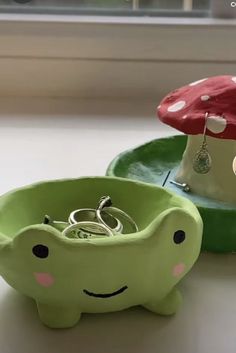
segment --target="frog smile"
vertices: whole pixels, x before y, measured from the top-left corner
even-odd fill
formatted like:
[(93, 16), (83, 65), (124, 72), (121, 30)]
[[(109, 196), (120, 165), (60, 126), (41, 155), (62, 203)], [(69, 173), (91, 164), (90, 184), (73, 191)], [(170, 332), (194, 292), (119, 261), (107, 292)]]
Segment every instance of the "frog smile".
[(116, 291), (111, 293), (94, 293), (89, 291), (85, 289), (83, 291), (85, 294), (93, 297), (100, 298), (108, 298), (114, 296), (115, 296), (122, 293), (127, 289), (128, 289), (128, 286), (124, 286), (122, 287)]

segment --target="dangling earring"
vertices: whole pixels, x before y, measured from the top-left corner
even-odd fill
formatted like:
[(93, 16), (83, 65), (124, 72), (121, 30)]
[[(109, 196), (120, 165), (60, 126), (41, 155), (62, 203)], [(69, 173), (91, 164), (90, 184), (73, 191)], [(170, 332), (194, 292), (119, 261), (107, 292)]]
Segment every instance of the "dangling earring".
[(211, 157), (208, 151), (208, 147), (207, 143), (206, 138), (207, 120), (208, 114), (207, 112), (205, 115), (205, 123), (203, 135), (203, 141), (199, 151), (196, 154), (193, 163), (193, 168), (196, 173), (201, 174), (206, 174), (210, 171), (212, 162), (211, 159)]

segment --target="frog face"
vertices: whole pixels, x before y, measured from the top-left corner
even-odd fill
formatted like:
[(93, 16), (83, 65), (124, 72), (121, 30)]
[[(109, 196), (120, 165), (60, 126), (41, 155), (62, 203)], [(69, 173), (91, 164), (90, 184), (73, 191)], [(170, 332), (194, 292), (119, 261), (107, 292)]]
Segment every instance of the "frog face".
[[(124, 243), (117, 246), (108, 244), (98, 244), (84, 240), (75, 240), (62, 238), (61, 234), (51, 227), (39, 225), (44, 229), (38, 229), (38, 227), (29, 227), (17, 236), (11, 248), (10, 256), (8, 256), (8, 265), (2, 275), (10, 285), (29, 296), (41, 301), (63, 302), (68, 300), (71, 302), (77, 303), (86, 311), (91, 312), (95, 312), (115, 310), (129, 306), (140, 301), (139, 296), (134, 300), (136, 290), (138, 294), (138, 288), (132, 274), (135, 270), (135, 264), (138, 258), (138, 247), (134, 246), (131, 256), (134, 260), (129, 263), (128, 258), (130, 254), (129, 247)], [(145, 272), (140, 263), (140, 268), (139, 272)], [(103, 242), (101, 239), (96, 242)]]
[[(176, 311), (179, 296), (171, 294), (176, 284), (190, 269), (199, 255), (202, 235), (202, 223), (198, 210), (191, 202), (157, 187), (141, 183), (115, 178), (83, 178), (75, 180), (50, 182), (27, 187), (0, 198), (0, 222), (1, 230), (6, 236), (0, 235), (0, 273), (7, 282), (17, 290), (36, 300), (41, 320), (51, 327), (71, 327), (78, 321), (79, 313), (84, 312), (96, 313), (120, 310), (137, 305), (142, 305), (155, 312), (169, 314)], [(115, 200), (118, 206), (132, 216), (139, 226), (139, 231), (134, 233), (93, 239), (68, 239), (52, 226), (40, 223), (46, 211), (58, 219), (65, 219), (68, 211), (80, 207), (93, 207), (99, 197), (108, 193)], [(172, 302), (171, 308), (164, 305), (160, 306), (165, 297)], [(158, 303), (158, 309), (154, 306), (147, 303)], [(38, 199), (42, 200), (42, 195), (44, 203), (34, 201)], [(74, 190), (79, 190), (76, 196)], [(130, 195), (128, 198), (121, 195)]]
[(78, 240), (63, 238), (58, 231), (47, 225), (31, 226), (24, 230), (15, 238), (8, 257), (8, 267), (3, 276), (12, 286), (29, 296), (41, 301), (51, 301), (60, 303), (66, 300), (79, 304), (83, 311), (94, 312), (118, 310), (134, 305), (141, 304), (154, 295), (158, 298), (163, 296), (190, 270), (200, 251), (201, 237), (200, 227), (189, 213), (179, 208), (174, 208), (161, 213), (148, 228), (138, 233), (117, 236), (116, 239), (108, 238), (89, 240), (82, 239)]

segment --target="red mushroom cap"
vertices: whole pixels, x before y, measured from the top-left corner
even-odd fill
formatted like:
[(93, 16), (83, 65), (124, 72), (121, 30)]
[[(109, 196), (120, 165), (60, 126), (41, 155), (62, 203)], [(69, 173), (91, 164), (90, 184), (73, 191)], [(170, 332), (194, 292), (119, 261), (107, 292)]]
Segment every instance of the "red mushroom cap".
[(192, 83), (179, 89), (173, 91), (164, 98), (157, 109), (157, 113), (161, 121), (189, 135), (203, 134), (206, 123), (206, 134), (213, 137), (225, 139), (231, 139), (236, 140), (236, 76), (225, 75), (208, 78), (203, 79)]

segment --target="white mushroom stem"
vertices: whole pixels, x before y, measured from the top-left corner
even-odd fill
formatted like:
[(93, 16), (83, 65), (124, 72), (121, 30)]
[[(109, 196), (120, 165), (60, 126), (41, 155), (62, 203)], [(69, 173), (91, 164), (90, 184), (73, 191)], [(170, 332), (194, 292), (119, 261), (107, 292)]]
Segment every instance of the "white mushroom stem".
[(200, 150), (203, 140), (203, 135), (189, 135), (187, 145), (179, 169), (175, 178), (176, 181), (182, 183), (187, 183), (193, 193), (213, 199), (232, 203), (236, 203), (236, 176), (233, 170), (233, 162), (236, 155), (236, 140), (226, 140), (207, 136), (207, 140), (208, 150), (212, 160), (210, 171), (206, 174), (199, 174), (194, 171), (193, 166), (193, 162), (197, 152)]

